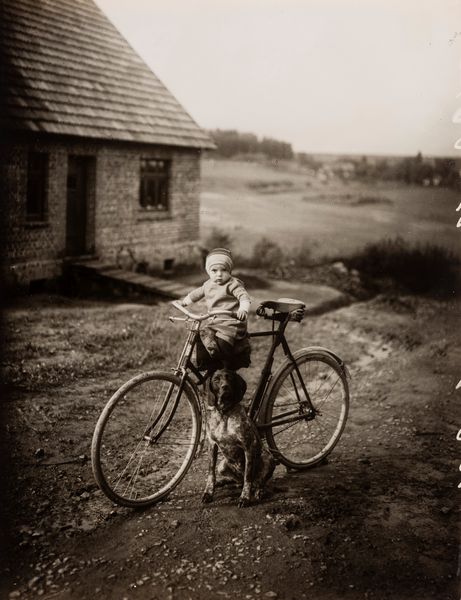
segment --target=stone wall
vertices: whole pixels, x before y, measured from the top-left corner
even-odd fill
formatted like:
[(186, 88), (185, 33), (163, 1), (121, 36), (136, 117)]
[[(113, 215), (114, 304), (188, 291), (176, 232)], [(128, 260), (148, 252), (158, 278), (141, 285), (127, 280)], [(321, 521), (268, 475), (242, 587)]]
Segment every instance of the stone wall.
[[(6, 210), (4, 220), (4, 263), (7, 273), (7, 279), (23, 283), (36, 279), (53, 278), (60, 274), (66, 254), (67, 159), (70, 154), (92, 157), (88, 186), (88, 211), (86, 231), (86, 253), (107, 262), (116, 263), (121, 253), (128, 252), (136, 262), (144, 262), (151, 267), (162, 269), (166, 260), (173, 259), (177, 262), (198, 262), (200, 258), (197, 249), (199, 236), (200, 150), (143, 145), (87, 143), (77, 141), (50, 140), (26, 140), (2, 147), (2, 184)], [(139, 202), (140, 171), (140, 157), (171, 160), (171, 177), (169, 189), (169, 212), (153, 212), (142, 209)], [(49, 153), (48, 204), (48, 217), (45, 223), (26, 223), (27, 156), (29, 151), (40, 151)]]

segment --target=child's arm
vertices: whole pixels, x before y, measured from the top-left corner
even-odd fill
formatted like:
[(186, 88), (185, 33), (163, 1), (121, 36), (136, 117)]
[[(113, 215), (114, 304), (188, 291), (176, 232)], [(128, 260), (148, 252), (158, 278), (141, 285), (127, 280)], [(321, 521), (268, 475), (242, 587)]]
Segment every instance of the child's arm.
[(236, 280), (236, 285), (231, 287), (230, 291), (239, 301), (239, 307), (237, 311), (237, 318), (242, 321), (246, 319), (248, 315), (251, 303), (250, 297), (243, 285), (239, 280)]
[(193, 290), (187, 294), (185, 298), (180, 301), (182, 306), (187, 306), (204, 298), (205, 294), (203, 286), (200, 287)]
[(239, 307), (237, 311), (237, 318), (242, 321), (247, 319), (250, 307), (251, 302), (249, 297), (246, 293), (246, 298), (242, 297), (240, 299), (240, 303)]

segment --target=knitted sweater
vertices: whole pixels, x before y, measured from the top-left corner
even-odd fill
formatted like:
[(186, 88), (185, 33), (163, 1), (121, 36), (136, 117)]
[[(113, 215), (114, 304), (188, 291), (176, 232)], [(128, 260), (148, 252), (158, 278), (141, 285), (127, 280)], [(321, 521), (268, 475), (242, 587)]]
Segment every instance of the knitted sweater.
[[(223, 310), (235, 311), (241, 308), (248, 312), (250, 307), (250, 298), (244, 287), (242, 282), (237, 278), (231, 277), (228, 281), (223, 284), (218, 284), (209, 279), (201, 286), (193, 290), (185, 297), (184, 304), (187, 305), (200, 300), (204, 298), (209, 311), (222, 309)], [(217, 336), (231, 344), (234, 344), (235, 340), (243, 338), (246, 333), (246, 321), (241, 321), (235, 318), (221, 316), (223, 317), (215, 317), (208, 326), (215, 331)]]

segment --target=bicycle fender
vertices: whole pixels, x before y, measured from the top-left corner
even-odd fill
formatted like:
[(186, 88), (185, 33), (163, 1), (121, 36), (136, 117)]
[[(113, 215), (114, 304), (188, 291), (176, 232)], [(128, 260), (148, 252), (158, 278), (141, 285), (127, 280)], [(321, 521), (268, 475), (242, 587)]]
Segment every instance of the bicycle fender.
[(296, 359), (301, 353), (309, 352), (318, 353), (329, 356), (335, 360), (340, 368), (342, 369), (347, 379), (351, 380), (351, 376), (350, 372), (345, 363), (337, 354), (327, 348), (319, 346), (312, 346), (303, 348), (295, 352), (292, 356)]

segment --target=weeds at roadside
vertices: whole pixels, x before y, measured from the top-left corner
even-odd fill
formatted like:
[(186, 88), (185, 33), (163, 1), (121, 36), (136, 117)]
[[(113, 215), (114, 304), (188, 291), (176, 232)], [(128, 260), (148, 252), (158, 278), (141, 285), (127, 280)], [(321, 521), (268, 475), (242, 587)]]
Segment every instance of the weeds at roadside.
[(433, 244), (419, 244), (413, 245), (398, 237), (394, 239), (386, 239), (373, 244), (368, 244), (363, 250), (344, 261), (349, 268), (357, 269), (367, 281), (371, 285), (379, 286), (379, 281), (386, 279), (400, 286), (406, 291), (417, 294), (428, 294), (440, 297), (454, 296), (460, 292), (460, 283), (459, 271), (460, 261), (456, 255), (446, 248)]
[[(171, 365), (177, 354), (179, 341), (167, 318), (171, 310), (168, 304), (159, 304), (155, 308), (138, 305), (132, 308), (125, 304), (122, 309), (98, 302), (75, 299), (68, 304), (64, 310), (48, 305), (48, 300), (42, 303), (40, 309), (27, 318), (27, 327), (22, 326), (23, 317), (14, 311), (5, 314), (4, 325), (7, 343), (1, 367), (3, 380), (6, 385), (16, 388), (36, 390), (62, 385), (66, 382), (84, 377), (105, 377), (108, 373), (133, 369), (147, 370)], [(36, 299), (40, 305), (41, 296)], [(32, 343), (31, 335), (35, 336)]]

